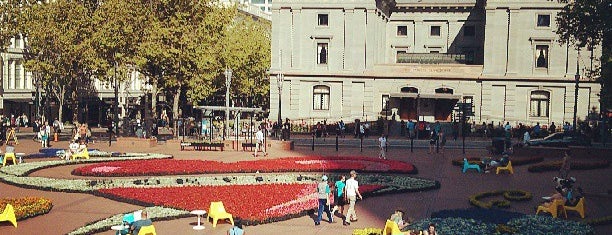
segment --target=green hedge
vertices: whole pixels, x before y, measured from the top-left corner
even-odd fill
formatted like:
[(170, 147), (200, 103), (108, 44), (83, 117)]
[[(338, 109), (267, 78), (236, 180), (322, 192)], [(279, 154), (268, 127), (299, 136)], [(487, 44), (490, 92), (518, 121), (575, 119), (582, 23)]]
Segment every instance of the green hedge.
[[(510, 201), (524, 201), (532, 199), (532, 194), (529, 192), (521, 190), (496, 190), (498, 191), (493, 191), (478, 193), (480, 194), (475, 194), (469, 197), (470, 204), (482, 208), (489, 209), (494, 206), (502, 208), (508, 208), (510, 205)], [(480, 200), (489, 197), (498, 196), (501, 195), (507, 200), (502, 199), (498, 199), (487, 201), (482, 201)]]
[[(586, 170), (599, 169), (606, 168), (610, 166), (610, 162), (606, 160), (599, 161), (571, 161), (570, 164), (571, 170)], [(549, 162), (545, 162), (533, 165), (528, 168), (528, 171), (538, 173), (538, 172), (559, 171), (561, 167), (562, 163), (561, 161), (551, 161)]]

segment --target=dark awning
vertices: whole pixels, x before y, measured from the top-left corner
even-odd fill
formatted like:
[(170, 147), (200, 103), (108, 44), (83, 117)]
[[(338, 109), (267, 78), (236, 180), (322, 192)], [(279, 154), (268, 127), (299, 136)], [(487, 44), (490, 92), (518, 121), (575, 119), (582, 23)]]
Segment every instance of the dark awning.
[(446, 94), (429, 94), (409, 93), (391, 93), (389, 98), (413, 98), (432, 99), (442, 99), (459, 100), (461, 99), (461, 95)]

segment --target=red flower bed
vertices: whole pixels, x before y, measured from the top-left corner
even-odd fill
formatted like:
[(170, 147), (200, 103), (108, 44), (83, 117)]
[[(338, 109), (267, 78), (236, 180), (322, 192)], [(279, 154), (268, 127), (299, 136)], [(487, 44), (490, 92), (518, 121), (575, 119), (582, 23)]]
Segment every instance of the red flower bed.
[[(98, 192), (107, 197), (123, 201), (134, 202), (138, 204), (165, 206), (189, 211), (199, 209), (208, 210), (212, 201), (223, 201), (226, 210), (236, 218), (245, 220), (252, 224), (256, 224), (281, 220), (302, 214), (311, 209), (317, 208), (318, 202), (316, 191), (316, 183), (310, 184), (272, 184), (250, 185), (210, 186), (171, 187), (163, 188), (124, 188), (102, 189)], [(359, 187), (362, 194), (367, 194), (386, 187), (379, 185), (364, 185)]]
[(99, 176), (106, 177), (129, 176), (174, 175), (200, 174), (215, 173), (253, 173), (257, 171), (262, 173), (281, 172), (314, 172), (318, 171), (339, 172), (346, 172), (352, 170), (363, 172), (390, 173), (401, 173), (416, 174), (416, 168), (412, 164), (401, 161), (391, 160), (383, 160), (375, 158), (365, 157), (288, 157), (290, 158), (267, 159), (229, 163), (215, 161), (193, 160), (180, 160), (166, 159), (144, 160), (120, 161), (99, 163), (81, 167), (73, 170), (72, 174), (84, 176)]

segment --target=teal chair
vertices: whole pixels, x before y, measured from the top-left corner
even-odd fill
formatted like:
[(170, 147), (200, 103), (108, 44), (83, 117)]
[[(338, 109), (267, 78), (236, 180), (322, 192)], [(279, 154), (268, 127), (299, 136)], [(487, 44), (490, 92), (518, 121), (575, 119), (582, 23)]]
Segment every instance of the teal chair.
[(467, 170), (472, 169), (477, 170), (480, 174), (481, 170), (481, 169), (479, 165), (477, 164), (470, 164), (466, 158), (464, 158), (464, 163), (462, 172), (465, 173), (466, 173)]

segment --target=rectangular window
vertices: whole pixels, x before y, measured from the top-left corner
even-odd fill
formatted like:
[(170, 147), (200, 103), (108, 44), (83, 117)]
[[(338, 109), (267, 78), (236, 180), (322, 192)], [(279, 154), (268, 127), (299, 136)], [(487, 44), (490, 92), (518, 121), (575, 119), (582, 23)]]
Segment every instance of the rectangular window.
[(16, 35), (14, 38), (15, 42), (15, 48), (21, 48), (22, 44), (21, 46), (21, 37), (20, 35)]
[(17, 60), (15, 62), (14, 78), (15, 80), (15, 88), (18, 89), (23, 89), (22, 80), (22, 65), (21, 61)]
[(321, 26), (328, 26), (328, 14), (318, 14), (318, 25)]
[(403, 51), (397, 51), (396, 54), (396, 63), (405, 63), (407, 58), (406, 59), (407, 55), (407, 52), (402, 50)]
[(407, 26), (397, 26), (397, 36), (407, 36)]
[(441, 26), (431, 26), (430, 31), (430, 36), (441, 36)]
[(549, 101), (550, 93), (546, 91), (535, 91), (531, 93), (530, 100), (530, 116), (533, 117), (548, 117), (549, 115)]
[(547, 14), (538, 14), (537, 17), (537, 27), (550, 27), (550, 18), (551, 16)]
[(326, 65), (328, 62), (328, 43), (317, 43), (317, 64)]
[(475, 35), (475, 27), (473, 26), (465, 26), (464, 29), (464, 37), (474, 37)]
[(535, 59), (536, 61), (535, 66), (536, 64), (536, 68), (548, 68), (549, 48), (549, 46), (547, 45), (536, 45)]
[(388, 111), (389, 109), (388, 110), (389, 106), (389, 103), (390, 95), (385, 94), (383, 95), (382, 96), (382, 101), (381, 99), (382, 105), (382, 111)]
[(314, 87), (313, 92), (313, 110), (329, 110), (329, 106), (330, 88), (327, 86), (319, 85)]

